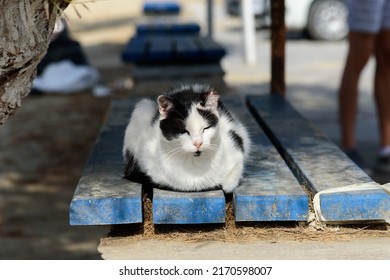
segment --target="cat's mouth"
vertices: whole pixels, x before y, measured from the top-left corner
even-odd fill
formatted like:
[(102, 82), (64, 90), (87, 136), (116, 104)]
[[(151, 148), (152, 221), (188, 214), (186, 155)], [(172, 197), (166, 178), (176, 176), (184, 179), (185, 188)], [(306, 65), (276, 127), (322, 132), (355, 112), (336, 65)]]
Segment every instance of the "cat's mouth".
[(195, 157), (199, 157), (200, 156), (202, 152), (201, 151), (197, 151), (193, 153), (194, 158)]

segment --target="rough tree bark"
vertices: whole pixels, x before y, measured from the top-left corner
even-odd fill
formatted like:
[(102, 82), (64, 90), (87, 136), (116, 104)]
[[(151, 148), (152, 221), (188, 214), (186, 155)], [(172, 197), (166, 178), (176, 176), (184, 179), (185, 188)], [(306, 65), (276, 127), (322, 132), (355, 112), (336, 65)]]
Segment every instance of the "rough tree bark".
[(61, 11), (66, 8), (71, 0), (2, 0), (0, 3), (0, 125), (5, 123), (9, 117), (13, 115), (17, 109), (21, 106), (21, 101), (30, 91), (36, 72), (37, 66), (47, 52), (51, 34), (55, 24), (56, 19)]

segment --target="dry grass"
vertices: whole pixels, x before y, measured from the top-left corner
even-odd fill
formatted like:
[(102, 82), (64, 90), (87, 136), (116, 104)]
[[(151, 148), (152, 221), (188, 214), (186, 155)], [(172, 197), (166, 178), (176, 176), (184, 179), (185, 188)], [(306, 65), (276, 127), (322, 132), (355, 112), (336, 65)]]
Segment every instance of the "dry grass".
[(112, 227), (109, 237), (116, 238), (121, 238), (125, 237), (129, 239), (136, 240), (154, 239), (171, 241), (170, 240), (189, 242), (214, 241), (234, 242), (264, 240), (272, 242), (276, 242), (280, 240), (299, 241), (346, 241), (358, 238), (373, 237), (390, 237), (390, 225), (386, 224), (364, 224), (340, 226), (297, 222), (254, 222), (236, 223), (234, 219), (233, 210), (233, 206), (231, 202), (226, 203), (226, 220), (225, 224), (187, 225), (153, 225), (152, 199), (146, 194), (144, 196), (144, 221), (143, 225), (117, 225)]

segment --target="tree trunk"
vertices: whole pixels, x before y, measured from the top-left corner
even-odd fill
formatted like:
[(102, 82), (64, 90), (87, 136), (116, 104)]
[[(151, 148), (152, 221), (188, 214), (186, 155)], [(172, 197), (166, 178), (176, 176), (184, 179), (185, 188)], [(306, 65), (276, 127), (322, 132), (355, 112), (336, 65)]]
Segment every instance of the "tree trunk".
[(37, 66), (46, 53), (50, 42), (50, 37), (55, 24), (56, 19), (62, 10), (66, 8), (70, 0), (2, 0), (0, 3), (0, 125), (5, 123), (8, 118), (14, 114), (17, 109), (21, 106), (21, 101), (30, 91), (36, 72)]

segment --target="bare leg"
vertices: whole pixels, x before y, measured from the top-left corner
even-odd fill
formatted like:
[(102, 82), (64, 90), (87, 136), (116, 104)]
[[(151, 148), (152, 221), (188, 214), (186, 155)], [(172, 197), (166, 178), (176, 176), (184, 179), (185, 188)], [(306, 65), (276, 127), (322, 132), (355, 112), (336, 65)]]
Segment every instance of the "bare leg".
[(390, 145), (390, 30), (382, 30), (378, 35), (376, 39), (375, 49), (376, 63), (375, 82), (374, 89), (374, 93), (376, 102), (380, 132), (380, 147), (383, 148)]
[(356, 148), (355, 131), (355, 126), (358, 103), (358, 85), (360, 74), (374, 50), (375, 35), (371, 34), (351, 31), (349, 35), (349, 50), (345, 66), (339, 91), (339, 117), (341, 132), (341, 147), (346, 150)]

